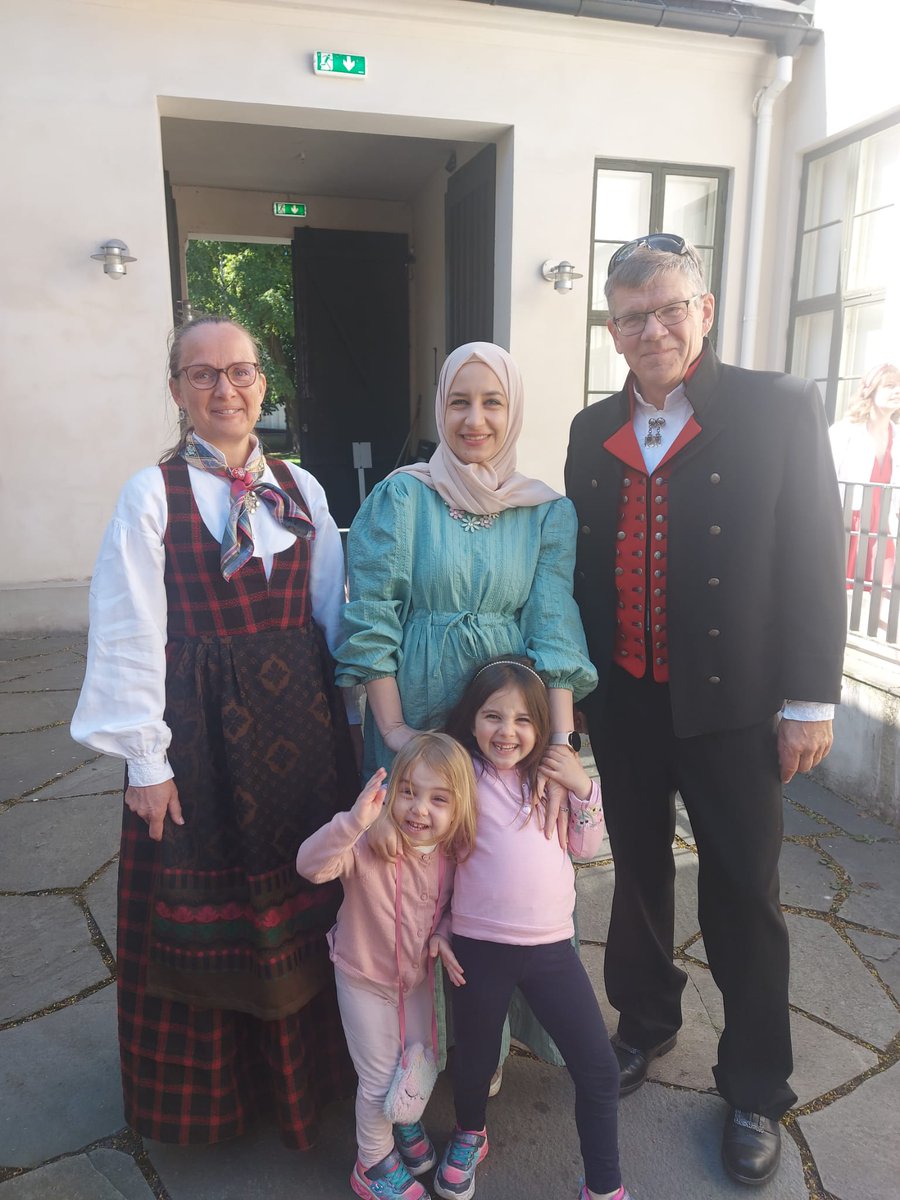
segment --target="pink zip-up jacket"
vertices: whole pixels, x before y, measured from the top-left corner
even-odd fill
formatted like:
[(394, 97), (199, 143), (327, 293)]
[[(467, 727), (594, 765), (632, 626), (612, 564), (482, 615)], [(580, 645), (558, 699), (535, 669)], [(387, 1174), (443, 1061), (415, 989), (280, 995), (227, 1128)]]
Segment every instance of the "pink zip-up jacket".
[(562, 848), (556, 836), (546, 839), (539, 813), (529, 817), (525, 810), (519, 778), (515, 771), (493, 772), (476, 765), (478, 808), (477, 841), (473, 854), (457, 867), (452, 900), (452, 933), (470, 938), (517, 945), (546, 944), (571, 938), (574, 934), (575, 874), (572, 859), (589, 860), (598, 856), (604, 831), (599, 784), (593, 780), (590, 798), (583, 802), (570, 793), (568, 799), (570, 809), (568, 851)]
[[(357, 983), (392, 1000), (397, 1000), (398, 976), (395, 949), (395, 907), (397, 866), (380, 859), (368, 845), (367, 833), (351, 812), (339, 812), (332, 820), (304, 841), (297, 854), (297, 872), (315, 884), (341, 878), (345, 894), (335, 924), (328, 935), (331, 961)], [(401, 965), (400, 984), (407, 993), (426, 978), (428, 945), (433, 926), (446, 937), (449, 932), (449, 904), (454, 882), (454, 863), (445, 856), (440, 898), (438, 892), (440, 849), (425, 854), (406, 848), (401, 865)]]

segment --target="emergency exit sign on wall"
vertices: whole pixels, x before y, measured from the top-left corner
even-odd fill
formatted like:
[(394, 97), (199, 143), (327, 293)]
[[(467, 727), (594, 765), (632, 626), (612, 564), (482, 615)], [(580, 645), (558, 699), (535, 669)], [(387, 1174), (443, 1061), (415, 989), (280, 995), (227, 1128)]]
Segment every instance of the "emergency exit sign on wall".
[(305, 203), (280, 202), (275, 202), (273, 205), (273, 211), (275, 216), (295, 217), (305, 218), (307, 214), (307, 207)]
[(367, 62), (365, 56), (352, 54), (327, 51), (316, 51), (314, 57), (314, 72), (318, 75), (328, 75), (349, 78), (365, 78), (367, 74)]

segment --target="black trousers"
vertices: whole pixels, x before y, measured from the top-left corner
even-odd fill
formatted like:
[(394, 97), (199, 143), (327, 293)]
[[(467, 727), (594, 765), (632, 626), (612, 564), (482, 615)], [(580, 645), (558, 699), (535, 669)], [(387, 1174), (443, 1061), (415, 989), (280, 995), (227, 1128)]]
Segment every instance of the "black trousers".
[(571, 941), (529, 946), (495, 943), (453, 935), (453, 950), (463, 969), (467, 983), (453, 990), (452, 999), (456, 1042), (452, 1073), (457, 1123), (464, 1130), (484, 1129), (489, 1085), (499, 1057), (503, 1023), (515, 987), (521, 989), (535, 1015), (559, 1047), (575, 1086), (575, 1115), (588, 1188), (597, 1192), (613, 1192), (620, 1186), (617, 1137), (618, 1071), (594, 990)]
[(605, 981), (610, 1002), (620, 1011), (619, 1035), (627, 1043), (646, 1050), (674, 1034), (681, 1025), (680, 997), (688, 977), (673, 963), (674, 913), (674, 794), (679, 790), (691, 821), (699, 857), (698, 902), (699, 921), (712, 973), (724, 999), (725, 1019), (714, 1074), (719, 1092), (731, 1105), (777, 1119), (797, 1098), (786, 1082), (793, 1068), (788, 1005), (789, 941), (779, 902), (778, 862), (783, 834), (783, 803), (777, 756), (775, 717), (753, 727), (687, 738), (674, 736), (668, 685), (633, 677), (614, 665), (602, 716), (591, 723), (591, 737), (601, 777), (605, 818), (615, 865), (615, 888), (605, 963)]

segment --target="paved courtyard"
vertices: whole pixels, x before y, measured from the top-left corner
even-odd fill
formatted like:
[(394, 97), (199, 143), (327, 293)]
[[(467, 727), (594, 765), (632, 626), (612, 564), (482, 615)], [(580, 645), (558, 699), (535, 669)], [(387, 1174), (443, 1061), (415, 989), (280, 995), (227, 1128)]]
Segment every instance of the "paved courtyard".
[[(268, 1124), (238, 1142), (207, 1149), (182, 1149), (142, 1141), (124, 1126), (119, 1086), (115, 1012), (115, 893), (122, 765), (79, 748), (67, 734), (84, 666), (85, 638), (54, 635), (0, 640), (0, 1200), (307, 1200), (337, 1200), (351, 1195), (347, 1179), (354, 1156), (352, 1103), (335, 1107), (327, 1118), (319, 1147), (305, 1155), (285, 1151)], [(882, 823), (803, 777), (787, 787), (781, 888), (793, 950), (791, 991), (798, 1105), (786, 1118), (782, 1169), (772, 1183), (754, 1192), (762, 1200), (899, 1200), (900, 1188), (900, 830)], [(690, 977), (677, 1049), (651, 1066), (651, 1081), (621, 1104), (621, 1149), (626, 1182), (637, 1200), (706, 1200), (749, 1195), (724, 1177), (717, 1152), (723, 1105), (711, 1088), (716, 1039), (722, 1025), (721, 999), (709, 972), (696, 918), (697, 861), (685, 813), (678, 821), (677, 955)], [(568, 1075), (516, 1054), (507, 1065), (503, 1090), (490, 1106), (491, 1153), (478, 1174), (478, 1200), (576, 1200), (580, 1169)], [(579, 869), (579, 927), (583, 955), (603, 1004), (602, 959), (614, 875), (609, 859)], [(426, 1119), (439, 1144), (453, 1123), (447, 1082), (441, 1079)]]

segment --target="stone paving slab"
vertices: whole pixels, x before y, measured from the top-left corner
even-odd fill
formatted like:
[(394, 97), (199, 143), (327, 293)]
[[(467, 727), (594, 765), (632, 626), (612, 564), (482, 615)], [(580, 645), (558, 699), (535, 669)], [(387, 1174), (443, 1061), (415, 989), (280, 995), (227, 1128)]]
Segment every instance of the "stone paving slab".
[(854, 930), (848, 928), (847, 933), (850, 939), (873, 965), (879, 976), (896, 997), (900, 999), (900, 940)]
[(92, 944), (86, 919), (71, 896), (19, 897), (0, 897), (0, 960), (4, 964), (0, 976), (0, 1022), (20, 1019), (67, 998), (110, 976), (98, 951)]
[[(121, 796), (124, 786), (125, 765), (123, 761), (112, 757), (100, 756), (62, 777), (54, 780), (31, 795), (29, 799), (41, 800), (58, 797), (92, 795), (115, 792)], [(93, 755), (92, 751), (84, 749), (84, 755)], [(119, 811), (121, 816), (121, 805)]]
[[(588, 941), (605, 943), (607, 939), (614, 884), (614, 871), (611, 863), (578, 871), (576, 881), (578, 900), (578, 925), (580, 938)], [(678, 947), (698, 933), (699, 927), (696, 892), (698, 867), (698, 856), (691, 850), (675, 850), (674, 855), (676, 870), (675, 899), (675, 943)]]
[[(477, 1175), (477, 1200), (576, 1200), (582, 1169), (572, 1112), (573, 1092), (567, 1073), (516, 1055), (507, 1062), (502, 1093), (489, 1103), (488, 1122), (491, 1149)], [(195, 1150), (147, 1144), (149, 1156), (173, 1200), (282, 1200), (286, 1196), (334, 1200), (350, 1194), (347, 1183), (354, 1156), (351, 1107), (333, 1110), (316, 1150), (300, 1155), (282, 1148), (270, 1126), (232, 1144)], [(726, 1110), (720, 1099), (650, 1083), (623, 1102), (620, 1112), (620, 1144), (624, 1179), (638, 1200), (708, 1200), (746, 1196), (746, 1189), (726, 1179), (719, 1158), (721, 1126)], [(774, 1181), (754, 1193), (763, 1200), (808, 1200), (798, 1148), (785, 1136), (782, 1165)], [(453, 1124), (449, 1084), (445, 1074), (439, 1081), (424, 1120), (440, 1152)], [(432, 1181), (431, 1172), (422, 1179), (427, 1187)]]
[(790, 935), (791, 953), (790, 1000), (798, 1008), (883, 1049), (900, 1030), (900, 1015), (886, 994), (859, 959), (833, 928), (823, 921), (788, 913), (785, 917)]
[(830, 911), (839, 880), (836, 874), (823, 858), (821, 851), (802, 844), (784, 843), (780, 861), (781, 901), (784, 905), (824, 912)]
[(848, 873), (852, 880), (850, 894), (841, 906), (840, 916), (846, 920), (900, 935), (900, 844), (883, 842), (873, 845), (845, 838), (823, 841), (822, 845)]
[(799, 1120), (800, 1127), (809, 1144), (825, 1186), (836, 1200), (896, 1200), (900, 1192), (900, 1064), (895, 1064), (884, 1072), (874, 1075), (852, 1092), (823, 1109)]
[(81, 652), (86, 652), (87, 640), (86, 635), (77, 633), (69, 634), (68, 633), (35, 636), (25, 635), (21, 637), (9, 636), (0, 637), (0, 662), (5, 662), (42, 656), (57, 655), (71, 649)]
[(0, 891), (31, 892), (43, 889), (78, 887), (117, 852), (121, 825), (119, 806), (113, 798), (105, 796), (86, 796), (42, 801), (24, 801), (0, 814)]
[(67, 691), (17, 692), (14, 697), (5, 696), (0, 703), (0, 733), (17, 733), (62, 723), (68, 725), (77, 702), (78, 693), (75, 689)]
[[(0, 664), (0, 696), (12, 695), (24, 692), (37, 692), (47, 690), (63, 690), (80, 689), (85, 674), (85, 658), (73, 652), (67, 652), (62, 654), (24, 662)], [(40, 662), (40, 667), (33, 665)]]
[(71, 741), (67, 725), (24, 733), (11, 733), (0, 735), (0, 801), (17, 798), (50, 781), (57, 775), (67, 771), (91, 757), (91, 752)]
[(116, 955), (116, 937), (118, 860), (109, 865), (85, 892), (85, 898), (92, 916), (100, 929), (111, 954)]
[(153, 1200), (153, 1193), (131, 1156), (112, 1150), (102, 1148), (81, 1155), (56, 1161), (0, 1185), (0, 1200)]
[(805, 776), (796, 775), (786, 787), (785, 794), (792, 800), (814, 811), (851, 835), (872, 838), (900, 838), (900, 830), (881, 821), (817, 784)]
[(0, 1167), (30, 1167), (118, 1132), (124, 1125), (116, 1024), (116, 988), (111, 984), (81, 1001), (40, 1018), (0, 1032), (0, 1094), (15, 1100), (0, 1106)]
[(783, 810), (784, 818), (784, 836), (789, 837), (817, 836), (834, 832), (834, 826), (824, 820), (818, 820), (801, 811), (786, 799)]

